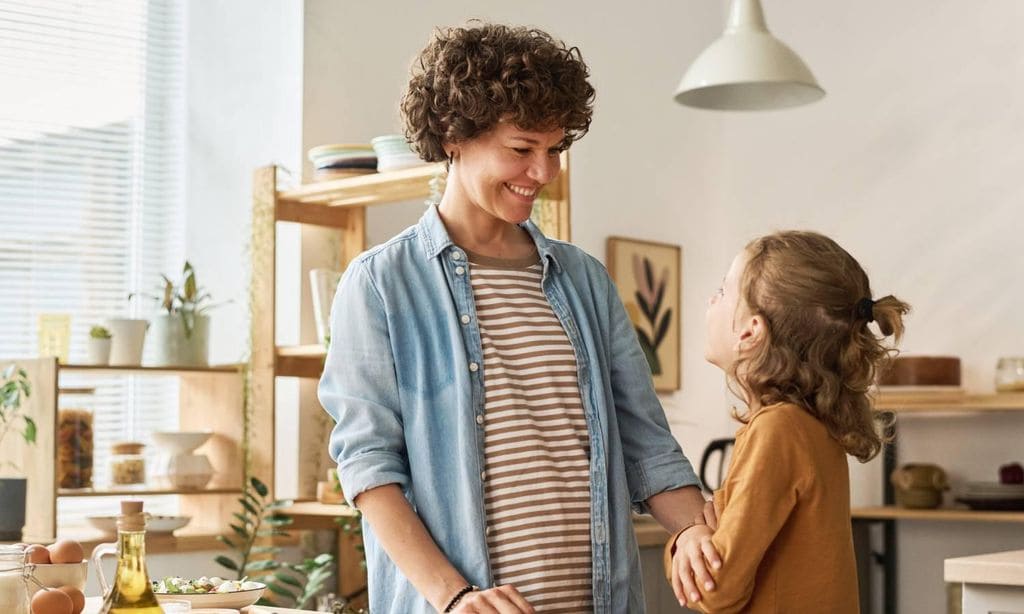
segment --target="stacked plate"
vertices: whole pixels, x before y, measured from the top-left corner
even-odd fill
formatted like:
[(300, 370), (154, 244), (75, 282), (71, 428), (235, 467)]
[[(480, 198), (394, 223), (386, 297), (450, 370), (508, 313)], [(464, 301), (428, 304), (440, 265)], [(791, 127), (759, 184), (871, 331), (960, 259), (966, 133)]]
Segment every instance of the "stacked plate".
[(417, 166), (425, 163), (412, 151), (404, 136), (400, 135), (384, 135), (376, 137), (371, 140), (372, 146), (377, 156), (377, 171), (382, 172)]
[(997, 482), (967, 482), (963, 492), (955, 499), (967, 505), (973, 509), (984, 510), (1024, 510), (1024, 484), (1004, 484)]
[(376, 173), (377, 167), (377, 157), (371, 145), (363, 144), (330, 144), (311, 148), (308, 153), (308, 157), (315, 167), (314, 180), (320, 180), (331, 179)]

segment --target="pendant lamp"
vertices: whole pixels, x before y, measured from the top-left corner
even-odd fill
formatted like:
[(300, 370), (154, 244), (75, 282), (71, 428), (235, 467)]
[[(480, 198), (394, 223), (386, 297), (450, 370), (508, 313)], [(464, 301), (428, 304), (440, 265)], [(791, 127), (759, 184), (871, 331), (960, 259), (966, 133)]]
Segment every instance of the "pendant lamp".
[(759, 0), (733, 0), (724, 34), (701, 53), (686, 72), (675, 94), (675, 100), (684, 105), (706, 109), (735, 110), (766, 110), (797, 106), (820, 99), (825, 93), (801, 58), (785, 44), (777, 39), (768, 31)]

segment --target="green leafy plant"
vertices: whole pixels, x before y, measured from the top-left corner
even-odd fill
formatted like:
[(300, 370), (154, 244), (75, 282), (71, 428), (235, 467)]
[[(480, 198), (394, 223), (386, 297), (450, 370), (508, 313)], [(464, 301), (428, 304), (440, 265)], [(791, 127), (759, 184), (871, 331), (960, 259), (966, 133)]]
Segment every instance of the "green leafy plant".
[[(3, 382), (0, 391), (0, 445), (11, 430), (20, 422), (22, 426), (19, 432), (27, 444), (35, 444), (38, 426), (30, 416), (24, 414), (21, 408), (22, 402), (31, 396), (31, 386), (26, 371), (15, 364), (11, 364), (2, 373)], [(20, 469), (13, 463), (8, 463), (15, 471)]]
[(274, 537), (289, 536), (285, 528), (294, 521), (288, 516), (279, 511), (292, 503), (288, 500), (270, 500), (268, 487), (257, 478), (251, 477), (243, 489), (243, 495), (238, 500), (243, 511), (232, 513), (236, 521), (230, 524), (233, 534), (229, 536), (220, 535), (217, 539), (229, 547), (236, 555), (234, 559), (225, 555), (218, 555), (214, 560), (221, 566), (236, 573), (238, 581), (254, 574), (258, 575), (277, 569), (281, 564), (272, 557), (281, 551), (280, 547), (265, 543)]
[(242, 511), (233, 513), (236, 522), (231, 523), (232, 535), (217, 537), (234, 552), (235, 556), (217, 555), (215, 562), (236, 574), (239, 580), (248, 577), (264, 577), (268, 589), (274, 596), (274, 600), (261, 599), (260, 604), (302, 609), (322, 591), (333, 570), (334, 558), (331, 554), (321, 554), (296, 564), (276, 560), (282, 549), (272, 543), (274, 537), (288, 537), (287, 528), (294, 520), (280, 510), (291, 505), (291, 500), (271, 500), (267, 486), (257, 478), (251, 477), (238, 501)]
[(333, 569), (334, 559), (333, 555), (324, 553), (310, 559), (305, 559), (302, 563), (296, 564), (284, 562), (273, 574), (273, 578), (267, 582), (267, 588), (279, 599), (284, 601), (284, 605), (298, 609), (307, 609), (307, 605), (319, 594), (324, 590), (326, 582), (330, 577)]
[(161, 310), (170, 315), (178, 314), (182, 319), (186, 337), (190, 337), (195, 326), (195, 318), (201, 315), (217, 305), (210, 303), (212, 296), (197, 284), (195, 269), (187, 260), (182, 271), (182, 279), (178, 282), (173, 281), (166, 275), (160, 275), (163, 281), (158, 288), (158, 294), (140, 293), (131, 293), (129, 297), (142, 296), (153, 300), (157, 302)]
[(90, 328), (89, 334), (91, 338), (100, 339), (110, 339), (112, 335), (108, 329), (102, 326), (95, 325)]

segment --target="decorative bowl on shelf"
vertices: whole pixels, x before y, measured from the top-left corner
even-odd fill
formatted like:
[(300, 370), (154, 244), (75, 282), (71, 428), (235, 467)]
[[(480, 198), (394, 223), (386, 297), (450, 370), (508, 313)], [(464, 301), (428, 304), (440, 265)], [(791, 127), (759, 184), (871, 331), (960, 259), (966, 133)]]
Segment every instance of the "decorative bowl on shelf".
[(206, 442), (213, 435), (212, 431), (159, 431), (152, 433), (152, 438), (154, 442), (161, 450), (170, 455), (183, 454), (187, 454), (192, 452)]
[[(148, 517), (146, 528), (148, 534), (170, 534), (174, 531), (187, 525), (193, 519), (189, 516), (174, 516), (154, 515)], [(87, 516), (86, 519), (92, 526), (108, 535), (116, 535), (117, 531), (117, 524), (118, 516), (114, 515), (110, 516)]]

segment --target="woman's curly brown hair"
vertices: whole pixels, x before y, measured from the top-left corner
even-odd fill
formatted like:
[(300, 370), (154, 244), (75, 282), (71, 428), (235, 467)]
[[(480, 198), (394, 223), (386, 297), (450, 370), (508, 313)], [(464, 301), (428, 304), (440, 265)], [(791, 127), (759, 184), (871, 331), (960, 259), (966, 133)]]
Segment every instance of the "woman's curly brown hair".
[(438, 31), (413, 65), (411, 78), (401, 104), (407, 140), (426, 162), (439, 162), (447, 158), (443, 143), (456, 143), (471, 139), (495, 127), (504, 118), (524, 130), (564, 129), (563, 150), (586, 133), (591, 121), (595, 91), (587, 80), (589, 73), (577, 47), (569, 48), (541, 30), (493, 24), (482, 24), (474, 27), (457, 27)]
[[(750, 398), (765, 406), (785, 401), (800, 406), (820, 420), (848, 453), (864, 463), (879, 453), (883, 440), (875, 423), (869, 391), (878, 373), (896, 352), (882, 341), (892, 335), (898, 342), (904, 330), (903, 318), (909, 311), (909, 305), (890, 295), (878, 299), (867, 313), (858, 303), (872, 296), (868, 277), (857, 261), (830, 238), (814, 232), (786, 231), (755, 239), (746, 247), (747, 261), (740, 283), (741, 295), (752, 313), (763, 316), (768, 334), (749, 356), (736, 363), (730, 376)], [(873, 317), (882, 336), (876, 335), (869, 325)], [(750, 415), (736, 417), (747, 423)]]

